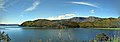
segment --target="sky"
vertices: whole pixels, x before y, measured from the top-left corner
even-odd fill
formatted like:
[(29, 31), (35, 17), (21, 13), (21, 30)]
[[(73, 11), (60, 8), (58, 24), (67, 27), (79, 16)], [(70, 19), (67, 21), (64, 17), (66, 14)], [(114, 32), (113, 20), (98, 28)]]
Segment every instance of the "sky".
[(120, 8), (119, 10), (120, 4), (120, 0), (0, 0), (0, 24), (20, 24), (26, 21), (39, 19), (43, 19), (54, 20), (66, 19), (74, 17), (85, 17), (92, 16), (104, 18), (112, 17), (116, 18), (120, 16)]

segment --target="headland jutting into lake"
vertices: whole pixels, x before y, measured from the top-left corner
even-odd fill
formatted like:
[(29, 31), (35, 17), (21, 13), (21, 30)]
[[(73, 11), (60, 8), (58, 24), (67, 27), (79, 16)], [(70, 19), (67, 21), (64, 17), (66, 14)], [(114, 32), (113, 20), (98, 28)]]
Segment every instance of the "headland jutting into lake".
[(120, 26), (120, 17), (116, 18), (111, 18), (113, 17), (107, 18), (103, 18), (91, 16), (87, 17), (75, 17), (68, 19), (54, 20), (40, 19), (35, 20), (31, 21), (26, 21), (24, 22), (20, 25), (18, 26), (29, 27), (38, 27), (45, 28), (49, 27), (62, 28), (119, 28)]

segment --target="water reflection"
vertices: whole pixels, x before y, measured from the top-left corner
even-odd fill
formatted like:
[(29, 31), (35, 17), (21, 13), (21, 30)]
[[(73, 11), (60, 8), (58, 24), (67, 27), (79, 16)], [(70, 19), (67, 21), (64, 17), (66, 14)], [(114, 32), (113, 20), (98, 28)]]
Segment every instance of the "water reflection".
[(4, 31), (9, 34), (9, 35), (12, 40), (9, 42), (79, 42), (93, 40), (97, 34), (104, 33), (107, 35), (109, 35), (109, 37), (113, 37), (116, 36), (116, 37), (120, 36), (120, 31), (108, 30), (101, 30), (87, 29), (80, 28), (68, 29), (23, 29), (19, 27), (20, 28), (5, 28), (8, 30), (1, 30)]
[(22, 30), (22, 28), (6, 28), (4, 29), (11, 30)]

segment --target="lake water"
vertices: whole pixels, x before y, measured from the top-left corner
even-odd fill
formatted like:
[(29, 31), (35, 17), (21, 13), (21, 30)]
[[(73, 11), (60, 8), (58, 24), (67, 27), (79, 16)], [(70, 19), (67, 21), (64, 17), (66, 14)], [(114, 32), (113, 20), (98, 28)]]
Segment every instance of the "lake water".
[[(104, 30), (90, 29), (78, 28), (64, 29), (21, 29), (24, 27), (12, 26), (0, 26), (1, 30), (0, 28), (0, 31), (4, 31), (5, 33), (9, 33), (8, 34), (11, 39), (11, 41), (9, 42), (39, 42), (40, 41), (45, 42), (49, 41), (50, 42), (81, 42), (85, 40), (86, 41), (93, 40), (97, 34), (104, 33), (110, 37), (112, 38), (112, 37), (116, 36), (120, 36), (120, 31), (116, 30)], [(27, 28), (29, 28), (28, 26)]]

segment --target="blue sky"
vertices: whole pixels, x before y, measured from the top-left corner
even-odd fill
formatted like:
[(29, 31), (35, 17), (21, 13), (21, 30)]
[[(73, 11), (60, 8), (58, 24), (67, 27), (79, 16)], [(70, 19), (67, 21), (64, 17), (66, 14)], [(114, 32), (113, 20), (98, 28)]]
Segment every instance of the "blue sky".
[(7, 24), (20, 24), (25, 21), (39, 19), (47, 19), (52, 20), (61, 19), (65, 19), (73, 17), (84, 17), (93, 16), (100, 17), (104, 18), (113, 17), (117, 18), (119, 15), (120, 10), (119, 12), (119, 10), (120, 0), (0, 0), (0, 23)]

